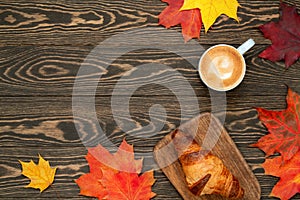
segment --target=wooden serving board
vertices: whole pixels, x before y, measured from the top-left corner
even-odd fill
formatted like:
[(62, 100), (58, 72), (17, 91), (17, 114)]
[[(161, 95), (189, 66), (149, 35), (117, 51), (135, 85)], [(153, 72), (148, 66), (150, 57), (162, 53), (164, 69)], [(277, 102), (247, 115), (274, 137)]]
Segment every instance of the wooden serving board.
[[(205, 139), (205, 143), (206, 149), (212, 147), (211, 152), (222, 160), (225, 165), (239, 181), (245, 192), (243, 200), (260, 200), (260, 185), (241, 154), (225, 129), (215, 117), (209, 113), (205, 113), (198, 116), (177, 128), (187, 134), (193, 135), (195, 139), (201, 147), (203, 139)], [(159, 166), (170, 181), (185, 200), (223, 200), (227, 199), (216, 195), (208, 195), (197, 197), (190, 192), (187, 187), (185, 177), (180, 164), (177, 158), (177, 153), (176, 153), (172, 142), (171, 133), (160, 140), (154, 148), (154, 158)]]

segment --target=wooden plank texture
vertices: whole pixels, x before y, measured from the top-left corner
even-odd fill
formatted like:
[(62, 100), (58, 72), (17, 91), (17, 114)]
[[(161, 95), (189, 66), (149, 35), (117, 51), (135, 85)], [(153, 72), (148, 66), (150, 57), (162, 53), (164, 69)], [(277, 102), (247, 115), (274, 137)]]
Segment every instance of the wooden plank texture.
[[(169, 180), (155, 164), (152, 154), (154, 146), (165, 136), (183, 123), (204, 112), (213, 112), (218, 119), (223, 120), (225, 128), (257, 179), (261, 188), (261, 200), (276, 200), (269, 195), (278, 178), (265, 175), (261, 165), (264, 161), (264, 153), (258, 149), (249, 146), (268, 132), (258, 119), (255, 107), (278, 110), (285, 109), (286, 105), (285, 99), (288, 86), (300, 94), (300, 62), (298, 61), (287, 70), (282, 62), (271, 62), (257, 57), (271, 42), (264, 38), (258, 27), (270, 21), (277, 21), (279, 16), (278, 7), (280, 2), (272, 0), (239, 0), (241, 6), (238, 10), (239, 23), (223, 15), (219, 17), (207, 34), (201, 29), (201, 39), (184, 43), (179, 25), (168, 30), (158, 25), (158, 14), (168, 5), (160, 0), (147, 1), (143, 0), (103, 0), (99, 1), (91, 0), (43, 0), (39, 1), (11, 0), (0, 0), (0, 177), (0, 199), (93, 199), (79, 195), (79, 189), (74, 180), (90, 170), (84, 157), (87, 152), (87, 146), (93, 146), (99, 143), (118, 146), (125, 137), (139, 155), (145, 155), (145, 170), (153, 169), (156, 181), (152, 189), (158, 195), (153, 199), (170, 200), (182, 198)], [(200, 81), (196, 66), (202, 52), (214, 44), (227, 43), (237, 47), (251, 36), (257, 44), (245, 55), (247, 66), (246, 79), (235, 89), (225, 93), (212, 92)], [(24, 188), (30, 181), (21, 174), (20, 160), (25, 161), (36, 160), (39, 152), (54, 166), (58, 167), (54, 185), (42, 193), (37, 190)], [(93, 53), (93, 48), (102, 47), (105, 57)], [(300, 7), (300, 0), (284, 2)], [(135, 33), (120, 40), (113, 40), (130, 32)], [(160, 31), (147, 31), (161, 27)], [(86, 74), (77, 74), (83, 70), (87, 70)], [(300, 199), (299, 194), (291, 199)]]
[[(103, 58), (99, 57), (92, 60), (98, 64), (89, 72), (90, 76), (77, 76), (78, 70), (87, 66), (81, 66), (85, 59), (93, 48), (89, 47), (41, 47), (31, 46), (19, 47), (14, 46), (0, 48), (1, 53), (0, 58), (0, 84), (1, 96), (69, 96), (73, 95), (74, 81), (79, 78), (79, 85), (85, 89), (80, 90), (79, 95), (91, 95), (92, 91), (96, 88), (95, 95), (128, 95), (128, 91), (135, 90), (135, 95), (172, 95), (172, 86), (185, 93), (186, 88), (184, 82), (188, 82), (192, 86), (194, 91), (197, 96), (202, 96), (208, 91), (205, 85), (200, 80), (199, 75), (196, 68), (187, 62), (187, 60), (180, 56), (170, 52), (161, 50), (136, 50), (115, 59), (116, 48), (108, 47), (106, 51), (111, 52), (110, 55), (112, 64), (103, 71)], [(233, 91), (226, 93), (237, 97), (257, 95), (283, 95), (286, 90), (286, 85), (291, 87), (297, 89), (300, 73), (299, 69), (300, 63), (298, 62), (286, 70), (283, 62), (272, 63), (258, 57), (258, 54), (266, 47), (257, 45), (245, 54), (247, 69), (245, 78), (241, 85)], [(201, 54), (197, 51), (186, 52), (182, 50), (187, 56), (196, 61), (199, 59)], [(143, 64), (153, 64), (152, 70), (156, 70), (155, 73), (139, 70)], [(209, 45), (204, 45), (203, 49), (209, 48)], [(164, 50), (164, 44), (160, 47)], [(103, 74), (99, 74), (95, 76), (95, 72)]]
[[(126, 132), (122, 131), (116, 122), (116, 116), (112, 115), (111, 100), (109, 97), (98, 97), (95, 106), (96, 108), (97, 122), (111, 140), (121, 141), (122, 136), (129, 135), (133, 138), (137, 135), (143, 133), (140, 128), (150, 124), (152, 128), (150, 132), (159, 134), (150, 138), (154, 139), (149, 145), (154, 145), (163, 135), (197, 115), (199, 111), (202, 112), (210, 112), (213, 110), (218, 117), (222, 117), (225, 108), (225, 126), (233, 138), (242, 147), (246, 147), (250, 144), (255, 142), (259, 137), (266, 133), (265, 129), (257, 118), (257, 114), (253, 106), (259, 106), (268, 109), (285, 109), (285, 97), (269, 96), (270, 102), (266, 102), (264, 96), (255, 96), (256, 104), (246, 98), (233, 99), (229, 99), (223, 105), (218, 104), (219, 107), (213, 108), (211, 102), (210, 97), (198, 97), (199, 106), (199, 110), (194, 110), (195, 106), (190, 104), (192, 98), (186, 97), (184, 101), (179, 103), (175, 96), (160, 97), (159, 99), (156, 96), (152, 97), (132, 97), (130, 100), (130, 106), (129, 110), (131, 119), (127, 116), (124, 108), (114, 108), (119, 117), (122, 117), (124, 123), (128, 123), (133, 122), (133, 126)], [(73, 114), (72, 105), (71, 99), (62, 97), (58, 98), (40, 97), (24, 97), (12, 98), (1, 98), (1, 102), (5, 106), (1, 107), (0, 133), (1, 146), (16, 146), (20, 147), (25, 146), (82, 146), (82, 142), (75, 126), (84, 127), (86, 140), (90, 141), (96, 137), (101, 138), (101, 134), (95, 129), (96, 123), (88, 118), (77, 118)], [(162, 111), (158, 110), (154, 110), (151, 115), (156, 121), (151, 121), (149, 111), (153, 105), (161, 105), (164, 109), (166, 113), (166, 120), (164, 120)], [(161, 123), (165, 125), (160, 129), (156, 129), (155, 123)], [(137, 138), (132, 141), (142, 145), (144, 141)], [(185, 105), (186, 110), (183, 113), (180, 103)]]
[[(41, 0), (38, 5), (33, 1), (13, 0), (15, 1), (1, 0), (1, 18), (0, 35), (3, 41), (2, 45), (70, 45), (74, 46), (89, 45), (94, 45), (113, 35), (117, 34), (121, 32), (146, 27), (156, 27), (158, 22), (157, 16), (167, 5), (159, 0), (151, 1), (142, 0), (136, 1), (132, 0), (126, 1), (116, 1), (112, 2), (107, 0), (99, 1), (69, 1), (65, 0), (51, 1)], [(233, 44), (240, 43), (251, 37), (260, 38), (256, 41), (261, 44), (269, 44), (269, 42), (263, 38), (261, 33), (257, 27), (271, 20), (278, 18), (278, 8), (279, 2), (271, 0), (263, 1), (254, 1), (241, 0), (238, 14), (240, 22), (238, 23), (231, 19), (225, 16), (220, 16), (208, 35), (201, 31), (201, 43), (223, 43), (226, 37), (227, 42)], [(299, 5), (299, 0), (290, 2)], [(175, 30), (180, 31), (180, 27), (176, 27)]]

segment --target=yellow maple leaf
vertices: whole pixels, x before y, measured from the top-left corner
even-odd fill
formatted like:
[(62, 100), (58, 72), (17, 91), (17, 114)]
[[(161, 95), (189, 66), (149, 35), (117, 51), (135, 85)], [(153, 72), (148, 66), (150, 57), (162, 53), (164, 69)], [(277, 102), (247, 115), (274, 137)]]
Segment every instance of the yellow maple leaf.
[(25, 162), (19, 161), (21, 164), (23, 169), (22, 174), (30, 179), (31, 181), (26, 187), (31, 187), (36, 189), (40, 189), (40, 193), (53, 183), (54, 178), (56, 171), (57, 168), (51, 168), (48, 161), (44, 160), (40, 154), (39, 157), (39, 161), (37, 166), (32, 160), (29, 163)]
[(239, 5), (238, 1), (236, 0), (184, 0), (184, 3), (180, 10), (188, 10), (192, 9), (199, 8), (201, 13), (203, 23), (205, 28), (205, 32), (207, 32), (209, 28), (210, 28), (217, 18), (219, 16), (222, 14), (226, 14), (229, 17), (233, 18), (238, 21), (237, 14), (237, 9)]

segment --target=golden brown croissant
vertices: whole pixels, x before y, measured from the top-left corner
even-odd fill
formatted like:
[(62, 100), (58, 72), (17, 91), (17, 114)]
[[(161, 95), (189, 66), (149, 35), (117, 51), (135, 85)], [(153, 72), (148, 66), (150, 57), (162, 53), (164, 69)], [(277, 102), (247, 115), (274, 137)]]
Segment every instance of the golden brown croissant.
[(240, 186), (238, 181), (231, 173), (226, 167), (221, 160), (217, 157), (208, 152), (201, 151), (201, 148), (191, 136), (187, 136), (183, 133), (179, 131), (175, 131), (172, 136), (174, 145), (177, 152), (179, 156), (179, 160), (181, 164), (187, 183), (189, 190), (195, 195), (199, 196), (207, 194), (218, 194), (224, 197), (231, 199), (238, 199), (244, 196), (244, 190)]

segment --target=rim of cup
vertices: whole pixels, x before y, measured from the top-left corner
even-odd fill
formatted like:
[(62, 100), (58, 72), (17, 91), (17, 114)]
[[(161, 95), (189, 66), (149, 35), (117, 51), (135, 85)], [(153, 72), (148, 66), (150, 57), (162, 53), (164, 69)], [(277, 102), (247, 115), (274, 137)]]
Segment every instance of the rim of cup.
[[(208, 87), (216, 91), (222, 91), (222, 92), (231, 90), (237, 87), (242, 81), (243, 80), (246, 73), (246, 64), (245, 60), (243, 56), (238, 50), (238, 49), (230, 45), (226, 44), (219, 44), (212, 46), (205, 51), (202, 55), (199, 61), (198, 66), (198, 72), (203, 83)], [(201, 67), (201, 63), (206, 54), (212, 49), (213, 49), (220, 46), (223, 46), (228, 47), (235, 50), (241, 58), (241, 60), (243, 64), (243, 68), (242, 73), (237, 81), (233, 84), (228, 87), (220, 88), (222, 87), (215, 88), (215, 87), (208, 84), (205, 79), (200, 68)]]

